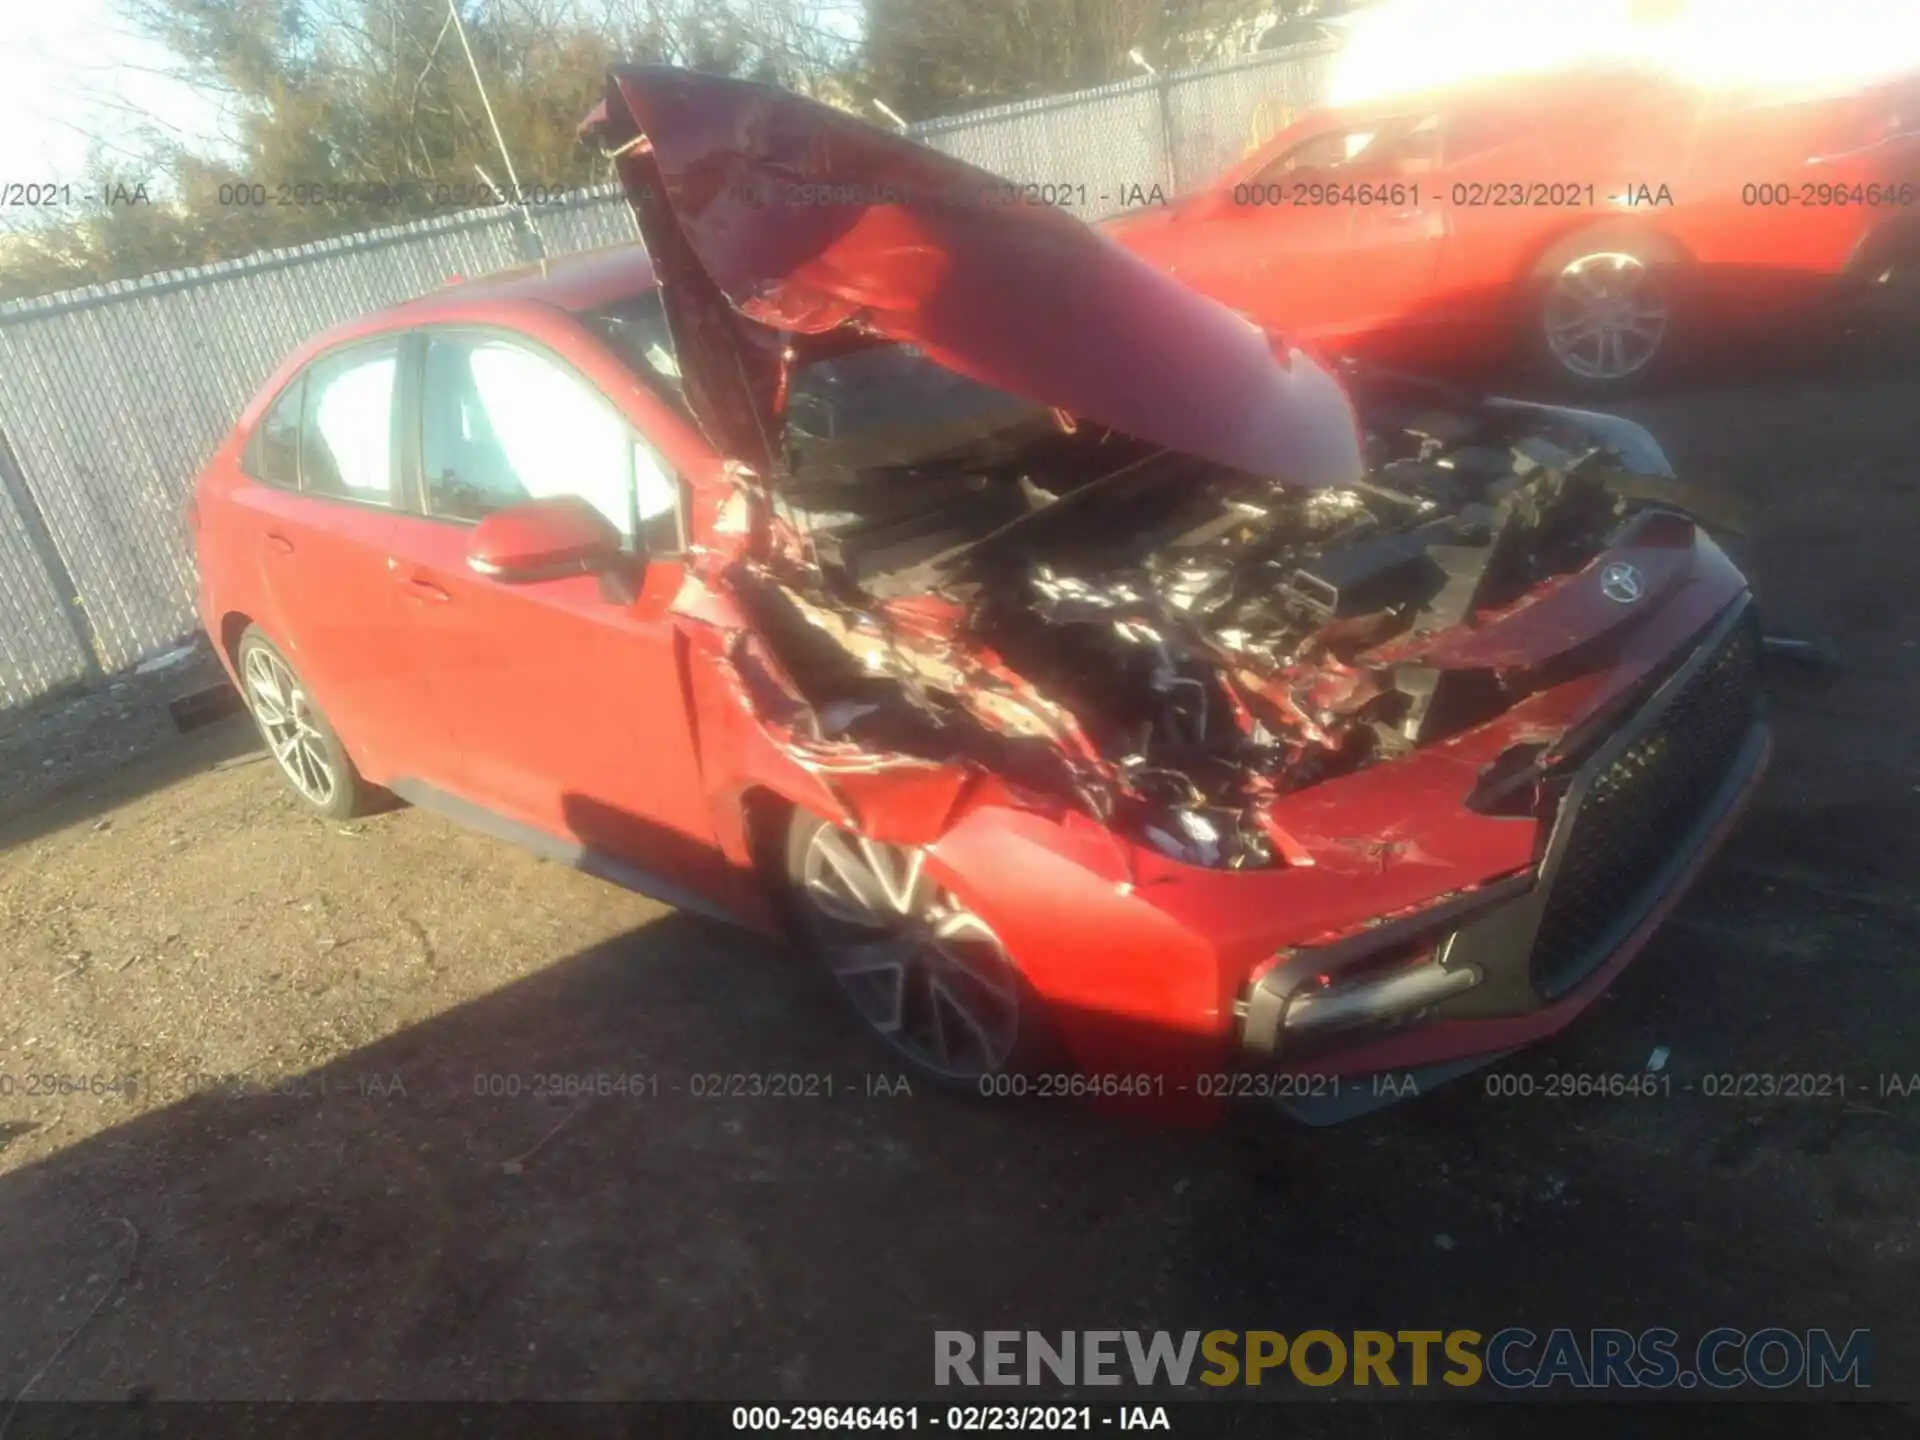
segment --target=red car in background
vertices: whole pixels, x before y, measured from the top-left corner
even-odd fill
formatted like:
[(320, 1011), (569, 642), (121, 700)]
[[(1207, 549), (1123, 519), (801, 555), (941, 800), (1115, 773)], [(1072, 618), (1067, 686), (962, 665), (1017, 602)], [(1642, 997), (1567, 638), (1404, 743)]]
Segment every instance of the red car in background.
[(1837, 94), (1736, 93), (1696, 88), (1658, 72), (1595, 69), (1497, 80), (1308, 114), (1208, 187), (1165, 208), (1119, 216), (1104, 228), (1125, 246), (1257, 321), (1313, 346), (1428, 366), (1482, 365), (1523, 354), (1572, 384), (1597, 392), (1638, 383), (1703, 340), (1802, 314), (1846, 281), (1873, 282), (1913, 256), (1920, 231), (1920, 80), (1911, 78)]
[(1173, 1104), (1271, 1094), (1320, 1119), (1377, 1102), (1376, 1072), (1435, 1079), (1565, 1026), (1611, 982), (1714, 849), (1765, 765), (1755, 610), (1743, 576), (1680, 504), (1683, 492), (1644, 429), (1593, 413), (1464, 399), (1388, 375), (1336, 374), (1056, 210), (983, 204), (1004, 181), (791, 94), (672, 69), (618, 69), (588, 132), (615, 160), (645, 241), (443, 290), (316, 337), (271, 378), (197, 482), (200, 614), (291, 787), (317, 812), (339, 818), (391, 791), (671, 902), (799, 939), (884, 1044), (923, 1076), (973, 1092), (1087, 1094)]

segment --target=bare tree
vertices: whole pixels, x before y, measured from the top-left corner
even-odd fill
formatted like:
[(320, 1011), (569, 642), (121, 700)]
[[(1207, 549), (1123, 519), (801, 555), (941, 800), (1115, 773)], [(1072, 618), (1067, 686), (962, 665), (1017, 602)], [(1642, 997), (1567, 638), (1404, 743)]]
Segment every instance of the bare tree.
[[(87, 181), (95, 198), (136, 179), (155, 203), (132, 205), (93, 204), (3, 233), (7, 263), (0, 298), (250, 253), (492, 201), (487, 182), (507, 183), (491, 128), (445, 0), (118, 0), (123, 25), (164, 45), (176, 59), (170, 74), (222, 102), (222, 133), (192, 140), (145, 133), (121, 122), (99, 140)], [(606, 163), (576, 140), (576, 124), (600, 96), (607, 67), (621, 60), (665, 62), (762, 79), (830, 99), (840, 97), (856, 59), (859, 17), (852, 0), (454, 0), (522, 187), (536, 196), (602, 182)]]
[(1180, 68), (1245, 47), (1262, 25), (1299, 7), (1304, 0), (966, 0), (867, 0), (862, 79), (871, 90), (910, 118), (926, 118), (994, 103), (1031, 98), (1106, 83), (1141, 72), (1130, 56), (1136, 51), (1158, 69)]

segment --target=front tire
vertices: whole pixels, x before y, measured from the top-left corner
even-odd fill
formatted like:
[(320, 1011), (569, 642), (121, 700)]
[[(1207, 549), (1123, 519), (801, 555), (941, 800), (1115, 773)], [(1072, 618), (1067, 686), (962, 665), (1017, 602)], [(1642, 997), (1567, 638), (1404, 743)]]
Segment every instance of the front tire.
[(333, 729), (288, 660), (257, 626), (249, 626), (241, 638), (234, 657), (244, 699), (262, 738), (287, 783), (308, 810), (330, 819), (346, 820), (374, 810), (376, 793), (362, 778)]
[(1599, 397), (1629, 393), (1671, 372), (1686, 338), (1683, 311), (1685, 267), (1679, 252), (1656, 236), (1600, 226), (1570, 237), (1544, 255), (1533, 275), (1527, 311), (1527, 346), (1534, 361), (1562, 385), (1584, 396)]
[(920, 1077), (945, 1090), (976, 1095), (996, 1075), (1031, 1072), (1051, 1047), (1046, 1043), (1043, 1007), (997, 935), (962, 902), (923, 873), (921, 851), (874, 841), (805, 812), (796, 814), (788, 832), (787, 867), (798, 939), (822, 961), (846, 1001), (874, 1035)]

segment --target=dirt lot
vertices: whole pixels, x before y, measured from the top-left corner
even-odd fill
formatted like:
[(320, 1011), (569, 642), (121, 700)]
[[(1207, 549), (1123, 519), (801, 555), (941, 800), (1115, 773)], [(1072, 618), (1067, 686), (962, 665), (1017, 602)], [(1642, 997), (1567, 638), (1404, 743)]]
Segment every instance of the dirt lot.
[[(1338, 1130), (1308, 1132), (1253, 1112), (1212, 1131), (1161, 1133), (1062, 1106), (1001, 1107), (867, 1094), (866, 1074), (888, 1073), (816, 979), (780, 951), (406, 810), (340, 828), (300, 815), (265, 763), (214, 767), (251, 749), (251, 733), (230, 723), (161, 744), (135, 760), (55, 719), (11, 745), (0, 901), (0, 1395), (41, 1397), (880, 1397), (928, 1390), (935, 1328), (1548, 1326), (1873, 1328), (1876, 1392), (1911, 1399), (1920, 1373), (1920, 1096), (1884, 1094), (1882, 1077), (1920, 1073), (1920, 923), (1912, 881), (1919, 852), (1920, 344), (1823, 355), (1633, 406), (1688, 471), (1753, 496), (1763, 520), (1744, 550), (1775, 625), (1840, 637), (1846, 672), (1782, 685), (1777, 764), (1754, 813), (1691, 899), (1609, 998), (1556, 1042), (1514, 1061), (1507, 1073), (1636, 1071), (1669, 1046), (1670, 1099), (1491, 1099), (1479, 1079)], [(1725, 1071), (1843, 1074), (1843, 1099), (1707, 1099), (1701, 1077)], [(746, 1070), (833, 1075), (832, 1100), (696, 1099), (697, 1076)], [(535, 1098), (533, 1076), (654, 1076), (645, 1095)], [(153, 686), (126, 698), (125, 733), (155, 734)], [(36, 1076), (77, 1077), (108, 1093), (34, 1094)], [(201, 1074), (240, 1076), (254, 1094), (191, 1094)]]

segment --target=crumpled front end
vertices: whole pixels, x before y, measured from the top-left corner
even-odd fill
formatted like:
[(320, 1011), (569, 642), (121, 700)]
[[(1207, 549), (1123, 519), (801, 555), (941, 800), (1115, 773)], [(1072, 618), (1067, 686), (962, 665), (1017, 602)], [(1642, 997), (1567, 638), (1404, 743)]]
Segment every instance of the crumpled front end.
[[(1374, 465), (1363, 484), (1301, 494), (1160, 452), (1127, 455), (1118, 468), (1025, 477), (1059, 487), (903, 570), (869, 569), (858, 515), (815, 526), (790, 506), (778, 511), (762, 556), (736, 558), (719, 580), (735, 613), (731, 673), (767, 747), (819, 785), (822, 809), (879, 840), (927, 849), (928, 863), (1024, 959), (1083, 1067), (1181, 1073), (1234, 1059), (1334, 1074), (1494, 1054), (1564, 1023), (1612, 973), (1708, 848), (1764, 758), (1753, 619), (1745, 579), (1675, 498), (1685, 494), (1641, 431), (1594, 436), (1579, 415), (1499, 402), (1435, 410), (1421, 389), (1369, 397)], [(880, 536), (896, 542), (905, 521), (889, 510)]]
[[(691, 412), (732, 466), (737, 491), (705, 516), (676, 615), (688, 643), (707, 782), (720, 807), (764, 790), (878, 841), (909, 848), (1005, 942), (1084, 1070), (1181, 1072), (1244, 1057), (1292, 1069), (1458, 1060), (1565, 1022), (1671, 900), (1764, 753), (1746, 582), (1697, 522), (1702, 507), (1642, 429), (1611, 417), (1469, 397), (1380, 372), (1333, 373), (1139, 262), (1065, 215), (993, 209), (984, 173), (780, 91), (670, 71), (621, 70), (592, 131), (614, 155), (653, 260)], [(748, 845), (722, 818), (723, 844), (744, 864)]]
[(1076, 1021), (1076, 1058), (1094, 1070), (1125, 1071), (1145, 1046), (1170, 1072), (1241, 1066), (1293, 1076), (1283, 1092), (1305, 1118), (1339, 1118), (1371, 1095), (1384, 1071), (1424, 1086), (1459, 1065), (1485, 1063), (1562, 1028), (1612, 981), (1678, 899), (1753, 792), (1769, 752), (1758, 679), (1758, 634), (1750, 596), (1734, 570), (1708, 541), (1689, 570), (1683, 593), (1649, 625), (1623, 637), (1605, 672), (1571, 676), (1537, 693), (1505, 717), (1402, 759), (1277, 798), (1269, 813), (1298, 846), (1289, 863), (1261, 869), (1199, 869), (1136, 845), (1116, 862), (1085, 826), (981, 812), (964, 817), (931, 851), (950, 875), (974, 883), (982, 912), (1010, 944), (1044, 948), (1049, 1001)]
[(825, 755), (889, 756), (975, 766), (1054, 804), (1078, 809), (1125, 842), (1188, 865), (1239, 871), (1312, 864), (1308, 844), (1285, 823), (1281, 799), (1469, 737), (1508, 732), (1501, 764), (1523, 770), (1560, 740), (1551, 700), (1563, 682), (1617, 683), (1635, 632), (1691, 601), (1703, 567), (1737, 575), (1673, 501), (1675, 482), (1628, 468), (1616, 444), (1594, 444), (1563, 416), (1497, 403), (1468, 410), (1380, 412), (1370, 433), (1377, 462), (1364, 481), (1307, 492), (1100, 433), (928, 475), (839, 484), (830, 498), (776, 505), (766, 550), (727, 569), (724, 582), (754, 634), (763, 686), (776, 685), (792, 739)]

